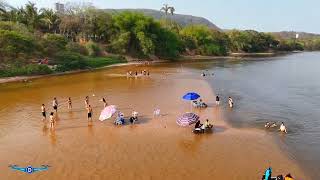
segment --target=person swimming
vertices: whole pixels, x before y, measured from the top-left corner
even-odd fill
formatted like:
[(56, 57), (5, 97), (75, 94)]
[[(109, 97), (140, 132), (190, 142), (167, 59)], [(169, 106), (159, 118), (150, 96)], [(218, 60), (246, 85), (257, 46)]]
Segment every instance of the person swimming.
[(280, 129), (278, 129), (282, 132), (287, 133), (287, 131), (286, 127), (283, 122), (282, 122), (280, 126)]
[(68, 109), (72, 109), (72, 102), (70, 97), (69, 97), (67, 102), (68, 104)]
[(278, 125), (274, 122), (266, 122), (265, 127), (266, 128), (272, 128), (277, 126)]
[(89, 122), (89, 119), (92, 120), (92, 112), (93, 114), (92, 109), (90, 105), (88, 105), (87, 110), (87, 118)]
[(46, 109), (44, 104), (42, 104), (41, 108), (42, 112), (43, 120), (47, 119), (46, 118)]
[(56, 97), (54, 97), (54, 99), (52, 103), (53, 108), (57, 113), (58, 109), (58, 102)]

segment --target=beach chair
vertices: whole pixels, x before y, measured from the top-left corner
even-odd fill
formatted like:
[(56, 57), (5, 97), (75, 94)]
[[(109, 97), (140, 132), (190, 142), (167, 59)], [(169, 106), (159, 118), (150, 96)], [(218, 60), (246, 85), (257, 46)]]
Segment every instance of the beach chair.
[(195, 128), (192, 132), (196, 134), (200, 134), (201, 132), (201, 128)]
[(199, 103), (197, 102), (199, 101), (192, 101), (192, 106), (196, 108), (200, 108), (201, 107)]

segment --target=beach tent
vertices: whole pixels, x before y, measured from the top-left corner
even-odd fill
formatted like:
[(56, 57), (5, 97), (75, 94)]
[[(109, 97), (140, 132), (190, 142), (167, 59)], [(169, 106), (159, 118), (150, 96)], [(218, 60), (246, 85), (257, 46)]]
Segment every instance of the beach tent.
[(101, 111), (101, 113), (99, 119), (101, 121), (107, 120), (108, 119), (112, 117), (117, 111), (117, 109), (115, 105), (111, 105), (106, 107)]
[(182, 115), (182, 116), (177, 119), (177, 121), (176, 121), (179, 126), (188, 126), (192, 124), (197, 122), (199, 120), (199, 116), (193, 113), (189, 113), (191, 112), (187, 113), (186, 113)]

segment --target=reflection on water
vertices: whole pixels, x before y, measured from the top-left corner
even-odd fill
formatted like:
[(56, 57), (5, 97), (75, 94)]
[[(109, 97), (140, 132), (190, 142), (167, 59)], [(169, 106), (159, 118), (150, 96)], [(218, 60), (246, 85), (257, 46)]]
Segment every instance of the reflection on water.
[[(226, 110), (226, 115), (231, 124), (237, 127), (256, 127), (262, 129), (265, 122), (269, 121), (284, 122), (289, 130), (288, 134), (279, 136), (280, 141), (287, 145), (287, 147), (300, 162), (303, 162), (303, 166), (311, 172), (314, 178), (319, 177), (320, 151), (320, 82), (318, 78), (320, 77), (320, 53), (302, 53), (288, 56), (263, 59), (239, 61), (229, 60), (204, 63), (194, 63), (189, 65), (190, 68), (195, 68), (202, 71), (208, 69), (216, 74), (213, 78), (207, 77), (215, 92), (222, 97), (222, 101), (226, 104), (228, 96), (232, 96), (235, 102), (235, 108)], [(270, 132), (276, 135), (279, 133)]]

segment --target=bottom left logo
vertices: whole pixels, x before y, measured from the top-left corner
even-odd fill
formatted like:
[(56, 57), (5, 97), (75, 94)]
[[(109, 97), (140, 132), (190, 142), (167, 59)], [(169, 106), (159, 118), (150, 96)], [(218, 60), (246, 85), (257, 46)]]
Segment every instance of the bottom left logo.
[(24, 167), (20, 167), (16, 165), (9, 165), (9, 167), (13, 170), (21, 171), (26, 173), (31, 174), (35, 172), (48, 170), (50, 166), (48, 165), (43, 165), (40, 167), (34, 167), (30, 166)]

